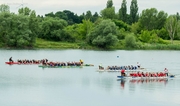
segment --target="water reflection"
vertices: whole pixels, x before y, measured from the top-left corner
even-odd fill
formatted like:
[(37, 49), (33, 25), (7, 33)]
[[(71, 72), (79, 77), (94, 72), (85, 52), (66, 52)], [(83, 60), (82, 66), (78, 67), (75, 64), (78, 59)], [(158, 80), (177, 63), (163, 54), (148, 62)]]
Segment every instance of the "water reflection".
[(168, 80), (169, 79), (132, 79), (128, 81), (131, 83), (138, 83), (136, 84), (142, 83), (140, 84), (147, 83), (162, 83), (166, 84)]
[(134, 84), (132, 85), (136, 84), (139, 85), (137, 84), (142, 84), (140, 85), (145, 84), (158, 84), (156, 83), (161, 84), (167, 85), (168, 81), (168, 79), (119, 79), (116, 81), (120, 81), (120, 85), (122, 89), (124, 89), (126, 85), (125, 86), (126, 83), (131, 85)]

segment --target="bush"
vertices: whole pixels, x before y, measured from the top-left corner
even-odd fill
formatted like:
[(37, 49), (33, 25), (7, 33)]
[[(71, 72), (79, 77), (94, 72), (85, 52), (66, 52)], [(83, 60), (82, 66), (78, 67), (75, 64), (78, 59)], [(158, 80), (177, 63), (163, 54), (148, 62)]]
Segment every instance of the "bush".
[(132, 34), (130, 34), (126, 36), (125, 39), (125, 46), (128, 48), (135, 48), (136, 46), (136, 40), (134, 35)]

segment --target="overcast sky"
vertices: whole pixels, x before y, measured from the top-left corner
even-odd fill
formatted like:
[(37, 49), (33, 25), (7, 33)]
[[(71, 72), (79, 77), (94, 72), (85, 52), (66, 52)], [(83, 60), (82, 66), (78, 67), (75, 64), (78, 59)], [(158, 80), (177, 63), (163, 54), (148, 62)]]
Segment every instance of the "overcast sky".
[[(52, 12), (56, 13), (58, 11), (69, 10), (79, 15), (83, 13), (87, 13), (85, 12), (89, 10), (94, 14), (94, 12), (99, 12), (106, 7), (106, 4), (108, 0), (0, 0), (0, 4), (6, 4), (10, 6), (10, 11), (13, 12), (17, 13), (18, 9), (22, 3), (23, 1), (24, 7), (26, 6), (30, 8), (31, 10), (35, 10), (37, 14), (42, 15), (46, 14), (47, 13)], [(141, 11), (148, 8), (155, 8), (159, 11), (162, 10), (166, 12), (170, 15), (171, 14), (176, 14), (178, 11), (180, 14), (180, 0), (138, 0), (139, 13), (143, 12)], [(122, 0), (113, 0), (113, 3), (115, 7), (116, 12), (118, 11), (121, 6)], [(129, 14), (130, 3), (131, 5), (131, 0), (125, 0), (127, 1), (127, 6), (128, 12)]]

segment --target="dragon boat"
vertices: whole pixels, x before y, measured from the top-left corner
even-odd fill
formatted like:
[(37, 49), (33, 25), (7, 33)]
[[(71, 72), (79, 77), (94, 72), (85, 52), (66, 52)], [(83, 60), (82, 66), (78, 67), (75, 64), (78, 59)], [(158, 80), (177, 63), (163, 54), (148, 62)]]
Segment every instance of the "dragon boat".
[(162, 79), (175, 78), (175, 75), (168, 75), (170, 76), (157, 77), (141, 77), (127, 76), (117, 76), (117, 79)]
[(41, 62), (30, 62), (26, 63), (18, 62), (5, 62), (5, 64), (12, 65), (16, 65), (14, 64), (21, 65), (30, 65), (37, 64), (41, 64)]
[[(98, 69), (97, 72), (121, 72), (121, 69)], [(138, 68), (136, 69), (126, 69), (125, 72), (132, 72), (145, 71), (147, 69), (143, 68)]]
[(95, 66), (92, 64), (83, 64), (81, 65), (68, 65), (62, 66), (54, 65), (56, 66), (46, 65), (38, 65), (38, 67), (45, 68), (81, 68), (85, 66)]

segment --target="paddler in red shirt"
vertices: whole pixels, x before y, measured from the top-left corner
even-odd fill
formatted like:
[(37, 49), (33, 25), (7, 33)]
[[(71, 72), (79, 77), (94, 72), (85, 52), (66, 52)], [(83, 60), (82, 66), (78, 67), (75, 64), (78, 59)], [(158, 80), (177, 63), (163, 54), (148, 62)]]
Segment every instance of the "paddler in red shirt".
[(141, 77), (143, 75), (139, 72), (137, 72), (138, 77)]
[(135, 73), (134, 72), (133, 77), (137, 77), (138, 75), (139, 74)]
[(121, 71), (121, 76), (125, 76), (125, 70), (123, 68)]

